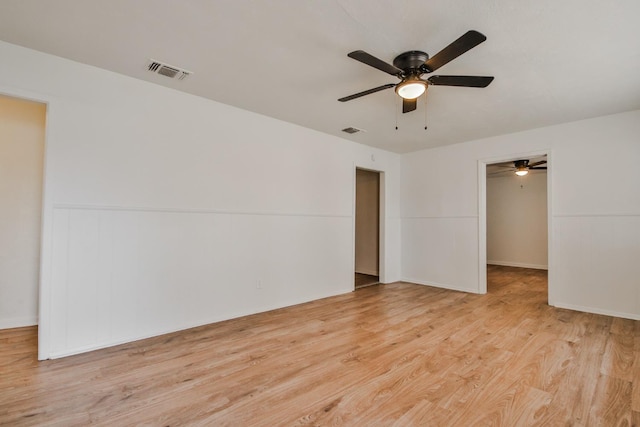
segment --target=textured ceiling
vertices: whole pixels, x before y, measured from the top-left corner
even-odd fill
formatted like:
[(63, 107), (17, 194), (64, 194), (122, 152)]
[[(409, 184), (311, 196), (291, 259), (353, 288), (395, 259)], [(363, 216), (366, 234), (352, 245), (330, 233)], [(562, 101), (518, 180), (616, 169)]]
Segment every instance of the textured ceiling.
[[(147, 0), (1, 0), (0, 5), (0, 39), (173, 88), (351, 140), (400, 153), (640, 108), (640, 32), (639, 28), (640, 4), (639, 0), (549, 0), (529, 1), (499, 0), (475, 1), (419, 0), (306, 0), (245, 1)], [(426, 108), (422, 99), (416, 112), (398, 115), (397, 97), (391, 89), (341, 104), (337, 98), (398, 80), (391, 76), (346, 57), (348, 52), (361, 49), (390, 63), (401, 52), (420, 49), (432, 55), (471, 28), (486, 34), (487, 41), (438, 70), (437, 74), (493, 75), (496, 80), (486, 89), (430, 86)], [(176, 81), (145, 71), (149, 57), (195, 72), (188, 80)], [(350, 125), (367, 131), (351, 135), (339, 131)], [(428, 130), (424, 131), (425, 111)]]

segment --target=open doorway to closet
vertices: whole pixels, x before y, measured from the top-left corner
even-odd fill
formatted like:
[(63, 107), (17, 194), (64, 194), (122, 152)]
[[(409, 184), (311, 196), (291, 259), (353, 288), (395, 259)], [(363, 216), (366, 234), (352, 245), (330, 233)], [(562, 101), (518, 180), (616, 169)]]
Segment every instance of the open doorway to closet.
[(2, 203), (0, 214), (0, 329), (8, 329), (26, 327), (35, 327), (38, 323), (38, 305), (40, 261), (42, 197), (46, 109), (45, 104), (3, 95), (0, 95), (0, 199)]
[(355, 221), (355, 275), (354, 280), (356, 289), (367, 286), (378, 284), (380, 276), (380, 172), (361, 169), (356, 169)]

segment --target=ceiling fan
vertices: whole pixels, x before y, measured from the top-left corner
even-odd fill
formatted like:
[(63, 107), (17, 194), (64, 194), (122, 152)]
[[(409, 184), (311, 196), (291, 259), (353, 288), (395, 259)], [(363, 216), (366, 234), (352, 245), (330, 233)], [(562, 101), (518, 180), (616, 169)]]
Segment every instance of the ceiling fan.
[(423, 74), (431, 73), (466, 52), (485, 41), (487, 37), (475, 30), (470, 30), (436, 54), (431, 59), (427, 53), (420, 51), (408, 51), (397, 56), (393, 61), (393, 65), (379, 59), (361, 50), (354, 51), (348, 54), (349, 57), (401, 79), (400, 83), (391, 83), (338, 99), (341, 103), (390, 88), (395, 87), (395, 91), (403, 100), (403, 113), (411, 112), (417, 108), (417, 98), (424, 93), (429, 85), (472, 87), (482, 88), (486, 87), (493, 81), (494, 77), (484, 76), (464, 76), (434, 75), (425, 80), (421, 78)]
[(523, 159), (519, 160), (513, 161), (513, 166), (509, 165), (503, 165), (499, 164), (495, 165), (497, 167), (508, 168), (508, 170), (496, 170), (488, 175), (493, 175), (504, 174), (504, 172), (515, 172), (516, 175), (520, 176), (524, 176), (528, 174), (532, 170), (547, 170), (547, 166), (542, 166), (547, 164), (546, 160), (537, 161), (529, 164), (530, 160)]

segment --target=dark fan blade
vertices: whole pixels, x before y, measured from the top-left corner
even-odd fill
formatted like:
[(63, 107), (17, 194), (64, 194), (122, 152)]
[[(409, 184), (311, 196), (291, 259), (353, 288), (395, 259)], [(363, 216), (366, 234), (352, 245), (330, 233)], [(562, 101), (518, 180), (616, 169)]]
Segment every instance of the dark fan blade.
[(534, 162), (536, 163), (529, 164), (529, 167), (534, 167), (540, 165), (545, 164), (548, 162), (545, 160), (541, 160), (543, 161)]
[(431, 84), (436, 85), (454, 86), (467, 87), (473, 87), (482, 88), (486, 87), (493, 81), (494, 77), (482, 76), (451, 76), (435, 75), (427, 79)]
[(345, 97), (338, 99), (338, 101), (343, 102), (349, 101), (363, 96), (396, 86), (396, 84), (388, 84), (381, 86), (371, 89), (358, 93)]
[(348, 54), (348, 56), (358, 61), (382, 71), (392, 75), (398, 76), (404, 72), (400, 69), (377, 58), (361, 50), (357, 50)]
[(411, 112), (412, 111), (416, 110), (417, 106), (417, 98), (415, 99), (404, 99), (403, 97), (403, 113)]
[(425, 62), (423, 67), (425, 72), (432, 72), (473, 48), (486, 40), (486, 36), (474, 30), (470, 30)]
[(528, 169), (533, 170), (547, 170), (547, 167), (531, 167)]

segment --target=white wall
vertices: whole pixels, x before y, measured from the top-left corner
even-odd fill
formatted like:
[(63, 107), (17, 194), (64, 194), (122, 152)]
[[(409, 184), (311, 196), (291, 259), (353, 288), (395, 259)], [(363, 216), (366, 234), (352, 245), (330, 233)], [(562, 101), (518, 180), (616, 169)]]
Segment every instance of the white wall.
[(43, 162), (46, 105), (0, 95), (0, 286), (0, 328), (22, 327), (37, 324), (38, 294), (42, 197)]
[(353, 287), (354, 255), (354, 170), (356, 166), (385, 171), (384, 282), (397, 280), (400, 276), (398, 191), (400, 157), (392, 154), (194, 96), (1, 42), (0, 92), (48, 101), (47, 129), (39, 358), (55, 357), (351, 291)]
[(521, 177), (512, 173), (507, 176), (489, 177), (486, 182), (486, 204), (487, 264), (529, 268), (547, 269), (547, 233), (547, 177), (545, 172), (540, 173), (530, 173)]
[(635, 171), (640, 154), (640, 110), (624, 113), (406, 154), (402, 161), (402, 276), (407, 280), (475, 292), (481, 291), (482, 271), (480, 267), (479, 210), (479, 160), (489, 162), (543, 152), (549, 152), (549, 175), (551, 194), (551, 244), (549, 256), (550, 281), (549, 286), (549, 301), (556, 306), (640, 319), (640, 226), (640, 193)]

